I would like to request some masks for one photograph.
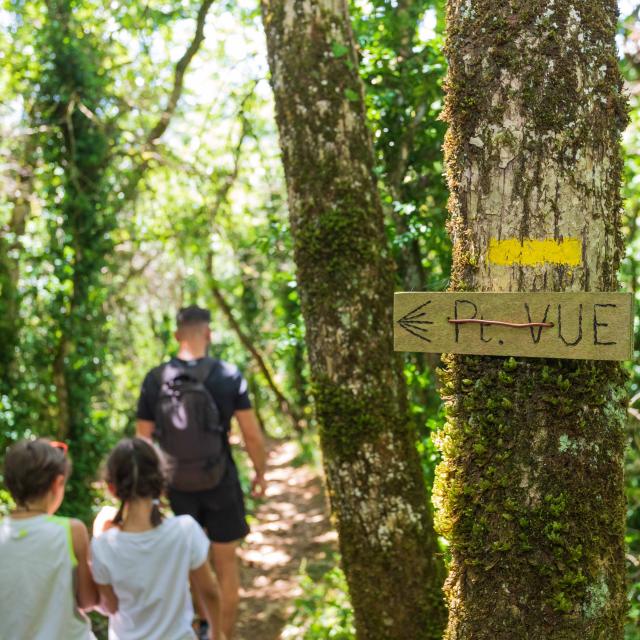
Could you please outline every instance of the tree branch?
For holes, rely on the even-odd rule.
[[[303,430],[301,418],[297,415],[292,406],[282,392],[275,381],[263,357],[255,347],[250,338],[243,330],[234,316],[231,308],[212,276],[210,279],[210,287],[213,296],[226,317],[229,323],[246,349],[251,353],[260,371],[263,375],[268,385],[276,397],[281,411],[286,416],[290,419],[295,430],[300,433]]]
[[[427,110],[427,105],[424,103],[419,104],[411,121],[405,130],[401,138],[395,167],[388,173],[390,190],[394,199],[399,201],[402,199],[401,194],[401,187],[408,168],[410,153],[413,145],[415,134],[425,115]]]
[[[176,63],[173,87],[166,107],[155,126],[151,130],[148,135],[145,146],[153,145],[165,132],[175,111],[182,92],[185,73],[190,64],[197,52],[204,39],[204,28],[208,11],[213,4],[214,0],[204,0],[198,11],[196,23],[196,30],[193,39],[184,53],[180,60]]]
[[[250,353],[270,388],[276,397],[282,413],[290,419],[295,430],[299,432],[303,430],[303,422],[276,383],[270,370],[261,354],[256,348],[248,335],[244,331],[233,314],[232,308],[227,302],[213,276],[214,271],[213,266],[214,255],[213,250],[209,247],[208,258],[210,287],[212,294],[229,323],[241,342]],[[219,210],[236,180],[239,172],[242,146],[250,130],[250,124],[244,114],[245,106],[252,92],[250,92],[243,100],[241,104],[239,114],[242,124],[241,132],[234,151],[234,161],[233,168],[217,191],[215,200],[210,212],[210,219],[212,227]]]
[[[184,53],[175,66],[173,85],[167,104],[156,123],[149,132],[137,154],[141,159],[131,174],[130,178],[122,190],[124,196],[121,200],[121,206],[125,203],[130,201],[134,194],[138,184],[149,164],[149,157],[144,153],[154,146],[167,129],[175,112],[182,93],[185,75],[188,68],[205,38],[204,29],[208,12],[215,0],[203,0],[198,11],[196,22],[196,28],[193,38]]]

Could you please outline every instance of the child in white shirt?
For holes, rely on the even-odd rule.
[[[9,516],[0,521],[0,638],[15,640],[95,640],[89,621],[82,611],[94,607],[98,601],[98,593],[90,572],[88,561],[89,539],[85,525],[78,520],[54,516],[63,500],[66,480],[70,471],[66,444],[42,439],[19,441],[8,449],[4,463],[4,481],[17,506]]]
[[[101,518],[101,524],[94,528],[94,538],[92,542],[93,574],[100,592],[102,608],[109,612],[109,640],[191,640],[197,637],[192,628],[193,611],[189,583],[205,609],[210,629],[210,640],[224,640],[220,631],[219,590],[208,562],[210,541],[195,520],[189,516],[163,518],[158,507],[158,501],[164,489],[165,481],[160,458],[155,448],[147,440],[136,438],[121,441],[110,454],[107,464],[107,480],[109,491],[123,502],[112,520]]]

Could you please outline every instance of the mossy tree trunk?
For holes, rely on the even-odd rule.
[[[451,542],[453,560],[446,590],[451,610],[446,640],[613,640],[622,638],[625,604],[623,457],[624,381],[619,365],[604,362],[450,356],[444,377],[448,422],[440,436],[444,457],[437,476],[438,525]],[[447,83],[446,117],[450,127],[445,144],[450,191],[450,229],[454,242],[453,289],[483,291],[615,291],[620,252],[621,168],[619,137],[627,121],[615,51],[616,5],[611,0],[518,0],[507,2],[449,0],[447,37],[450,68]],[[582,260],[576,267],[555,263],[496,265],[489,260],[489,243],[510,238],[560,241],[571,237],[582,242]]]
[[[43,5],[42,27],[38,32],[38,52],[40,69],[34,89],[33,125],[39,132],[38,142],[43,163],[44,187],[39,192],[49,233],[48,258],[52,264],[49,288],[51,321],[55,329],[51,347],[51,380],[56,391],[56,437],[69,443],[74,463],[74,473],[69,481],[63,509],[85,519],[91,518],[92,491],[87,486],[102,456],[101,439],[109,433],[105,414],[94,411],[108,377],[104,367],[108,327],[104,306],[106,291],[103,281],[113,244],[110,233],[115,226],[115,211],[109,203],[111,191],[109,133],[96,115],[108,111],[112,103],[112,86],[103,64],[104,57],[97,34],[85,31],[71,0],[49,0]]]
[[[31,170],[21,167],[9,178],[9,186],[11,213],[6,225],[0,230],[0,369],[3,373],[0,383],[0,394],[9,396],[13,387],[12,382],[15,367],[16,351],[20,326],[19,309],[20,295],[18,286],[20,271],[20,261],[19,257],[22,239],[31,209],[32,188],[33,176]],[[24,144],[23,154],[26,158],[31,150],[28,144]],[[4,403],[0,399],[0,406]]]
[[[284,166],[286,175],[299,288],[329,493],[337,524],[344,567],[350,589],[359,639],[418,640],[441,638],[444,614],[441,593],[442,569],[432,525],[432,519],[407,408],[406,394],[398,359],[393,355],[391,335],[392,317],[393,267],[385,236],[382,211],[373,174],[373,154],[365,119],[362,87],[357,71],[357,60],[346,4],[343,0],[264,0],[262,6]]]

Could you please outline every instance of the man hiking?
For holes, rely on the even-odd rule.
[[[222,611],[222,629],[229,640],[233,637],[239,598],[239,566],[236,544],[250,532],[245,517],[243,496],[228,437],[232,416],[237,419],[248,454],[255,470],[251,491],[256,496],[264,496],[266,456],[265,443],[249,399],[246,381],[236,367],[221,360],[208,357],[211,336],[209,311],[194,305],[179,310],[175,336],[179,344],[177,356],[149,372],[144,379],[138,404],[136,430],[138,436],[157,440],[167,459],[169,484],[168,497],[175,515],[190,514],[206,531],[211,542],[211,559],[220,584]],[[202,620],[200,637],[207,637],[206,624]]]

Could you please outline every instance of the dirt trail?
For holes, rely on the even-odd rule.
[[[266,501],[256,511],[257,520],[240,551],[242,559],[242,589],[236,640],[278,640],[287,620],[293,611],[295,597],[300,594],[298,574],[303,559],[310,565],[326,562],[327,553],[335,548],[337,537],[330,525],[321,480],[309,466],[294,466],[297,448],[293,442],[277,442],[272,444],[267,474],[268,485]]]

